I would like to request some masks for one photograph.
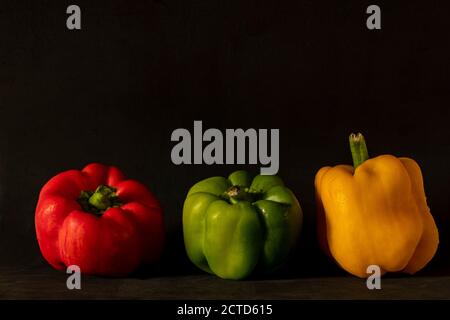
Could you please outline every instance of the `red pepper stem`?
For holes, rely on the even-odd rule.
[[[120,200],[116,194],[116,189],[112,187],[105,185],[99,185],[95,191],[82,191],[78,199],[80,205],[84,211],[92,213],[101,215],[108,209],[112,207],[120,207],[122,204]]]
[[[116,197],[114,189],[108,186],[104,185],[100,185],[95,191],[89,199],[89,204],[90,204],[96,208],[103,211],[112,206],[113,202],[113,198],[115,198]]]
[[[350,133],[349,140],[350,148],[352,156],[354,169],[355,169],[365,161],[369,158],[368,152],[364,137],[361,133],[356,134],[352,133],[351,135]]]

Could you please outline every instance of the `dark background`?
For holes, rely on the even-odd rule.
[[[274,275],[272,280],[317,277],[339,277],[345,275],[318,250],[315,238],[314,174],[323,166],[351,162],[347,139],[349,133],[361,131],[365,134],[370,155],[388,154],[413,157],[421,165],[429,204],[439,229],[441,242],[436,258],[417,277],[450,276],[449,231],[450,134],[449,129],[450,67],[449,22],[446,1],[376,1],[382,10],[382,30],[369,31],[366,27],[368,1],[295,1],[284,3],[277,1],[169,1],[52,1],[1,1],[0,5],[0,259],[3,289],[18,279],[21,269],[42,290],[41,275],[51,272],[40,254],[34,232],[34,211],[40,189],[48,179],[63,170],[80,168],[93,161],[119,166],[128,177],[140,180],[157,195],[164,207],[168,242],[164,259],[154,272],[143,271],[142,278],[201,275],[190,263],[184,252],[181,228],[182,205],[188,188],[197,181],[212,175],[226,175],[236,168],[245,168],[257,173],[260,166],[190,165],[176,166],[171,163],[170,152],[174,144],[170,140],[171,131],[181,127],[193,131],[193,120],[202,120],[204,128],[280,128],[280,175],[299,198],[305,214],[305,223],[299,251],[285,269]],[[82,9],[82,31],[66,30],[66,8],[74,2]],[[16,297],[26,296],[45,297],[52,289],[51,285],[39,295],[28,282],[16,287]],[[252,291],[230,290],[226,297],[252,297]],[[94,288],[88,293],[99,298],[111,291]],[[65,280],[64,275],[56,272],[50,274]]]

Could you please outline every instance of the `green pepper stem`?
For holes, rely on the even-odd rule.
[[[368,152],[364,137],[361,133],[356,134],[352,133],[349,137],[349,143],[353,161],[353,165],[355,169],[365,161],[369,158]]]
[[[239,186],[231,186],[224,194],[225,198],[231,202],[233,204],[235,204],[241,200],[244,200],[251,201],[251,196],[247,189],[248,188],[243,188]]]

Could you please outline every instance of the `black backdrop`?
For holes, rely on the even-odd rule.
[[[65,26],[67,1],[2,1],[0,6],[0,263],[15,266],[43,264],[35,238],[34,211],[40,187],[59,171],[77,168],[94,161],[118,166],[130,177],[143,181],[160,199],[164,207],[168,242],[162,266],[170,272],[194,272],[184,253],[181,229],[182,204],[189,186],[207,176],[227,174],[239,166],[172,165],[170,133],[180,127],[192,130],[194,120],[203,120],[204,128],[280,128],[280,174],[300,199],[306,218],[300,249],[289,269],[296,274],[329,274],[338,271],[317,249],[314,225],[314,175],[321,166],[351,162],[346,136],[359,130],[365,134],[371,156],[385,153],[416,158],[423,171],[428,201],[440,230],[441,242],[438,255],[425,273],[434,270],[448,271],[450,183],[449,104],[450,45],[448,40],[449,22],[443,1],[376,1],[382,7],[382,30],[368,31],[365,26],[367,1],[295,1],[283,4],[278,1],[170,1],[75,1],[82,8],[82,31],[68,31]],[[241,166],[256,172],[260,166]]]

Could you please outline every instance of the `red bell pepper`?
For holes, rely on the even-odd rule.
[[[38,242],[44,258],[56,269],[63,269],[70,265],[78,265],[82,273],[109,276],[121,276],[130,274],[142,264],[149,264],[158,260],[162,252],[164,239],[163,215],[159,202],[151,192],[142,184],[134,180],[126,180],[118,168],[94,163],[81,170],[71,170],[60,173],[47,182],[41,190],[35,214],[35,223]]]

